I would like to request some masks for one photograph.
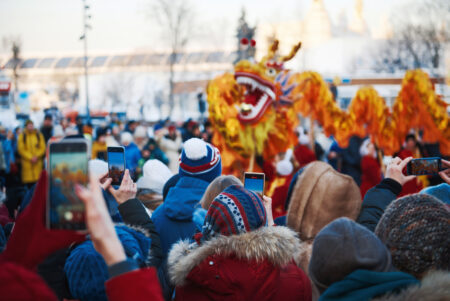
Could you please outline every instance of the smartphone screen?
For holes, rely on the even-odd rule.
[[[438,157],[431,157],[433,158],[428,158],[414,159],[409,162],[407,166],[407,174],[410,175],[433,175],[438,173],[441,169],[441,159]]]
[[[244,186],[245,188],[258,194],[263,197],[264,191],[265,173],[245,173],[244,178]]]
[[[87,187],[88,177],[88,161],[87,142],[83,139],[71,139],[69,140],[50,144],[49,148],[49,185],[47,219],[47,226],[51,229],[80,230],[86,229],[85,220],[85,210],[84,205],[75,192],[76,183]]]
[[[112,185],[120,185],[122,180],[125,169],[125,152],[124,147],[108,147],[107,152],[108,164],[109,176],[112,180]]]

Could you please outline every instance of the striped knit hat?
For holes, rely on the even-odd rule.
[[[202,231],[203,236],[202,240],[208,240],[219,234],[227,236],[245,233],[255,230],[263,226],[267,226],[267,215],[263,204],[259,196],[255,193],[250,191],[239,185],[232,185],[227,188],[214,199],[206,215]]]
[[[388,248],[390,250],[394,266],[401,271],[411,274],[416,277],[420,278],[426,272],[431,269],[450,270],[450,210],[440,201],[434,197],[424,194],[413,194],[396,200],[390,204],[381,218],[374,232]]]
[[[191,138],[185,142],[180,158],[179,173],[181,177],[186,176],[198,178],[208,182],[209,183],[213,181],[217,177],[221,175],[222,169],[220,153],[218,149],[202,140],[197,138]]]

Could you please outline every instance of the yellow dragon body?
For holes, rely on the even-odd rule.
[[[252,161],[255,156],[262,156],[264,160],[272,160],[278,153],[286,151],[298,142],[294,130],[298,123],[298,114],[312,118],[322,126],[326,135],[333,135],[339,144],[345,148],[351,135],[365,136],[369,135],[375,144],[387,154],[392,154],[399,149],[406,135],[412,129],[424,131],[423,140],[429,142],[439,142],[443,154],[450,155],[450,122],[446,108],[447,104],[435,93],[434,88],[427,74],[420,70],[413,70],[407,72],[392,110],[387,107],[384,101],[373,87],[363,87],[358,90],[347,111],[339,108],[325,82],[317,72],[294,73],[283,68],[283,63],[293,58],[301,46],[301,42],[295,45],[289,55],[280,57],[276,55],[279,41],[275,41],[260,62],[240,61],[234,66],[234,74],[226,73],[210,81],[207,90],[209,109],[209,116],[215,130],[213,143],[221,150],[224,172],[238,174],[253,167]]]

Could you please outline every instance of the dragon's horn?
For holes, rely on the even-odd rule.
[[[278,49],[279,44],[279,40],[275,39],[272,44],[270,48],[269,56],[270,54],[273,57]]]
[[[301,47],[302,43],[300,41],[298,44],[294,45],[289,55],[281,57],[280,60],[280,61],[285,62],[291,60],[296,54]]]
[[[273,59],[277,50],[278,50],[279,42],[277,39],[275,39],[270,47],[267,55],[263,57],[263,59],[261,61],[262,63],[267,61]]]

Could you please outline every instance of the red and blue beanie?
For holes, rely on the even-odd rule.
[[[180,158],[179,173],[180,177],[186,176],[198,178],[208,182],[209,183],[213,181],[217,177],[221,175],[222,169],[220,153],[218,149],[202,140],[197,138],[191,138],[185,142]]]
[[[210,207],[207,212],[202,230],[202,240],[208,240],[217,235],[223,235],[228,236],[250,232],[264,226],[267,226],[267,214],[261,199],[256,193],[250,191],[239,185],[232,185],[227,188],[213,200]]]

